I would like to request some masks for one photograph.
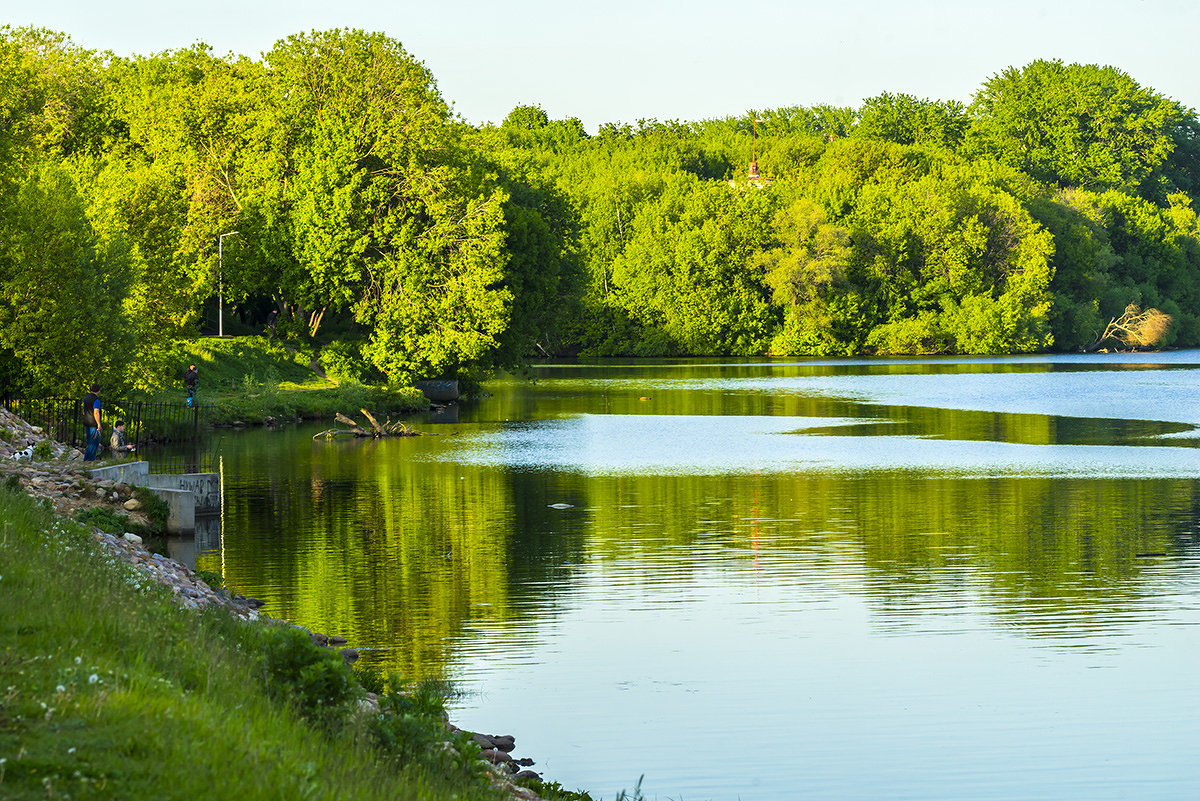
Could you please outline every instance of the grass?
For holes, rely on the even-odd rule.
[[[225,611],[190,612],[173,603],[168,591],[104,555],[81,525],[56,518],[48,508],[0,486],[0,772],[0,797],[8,799],[84,798],[393,799],[498,799],[468,748],[460,743],[455,757],[428,742],[436,720],[426,711],[383,718],[402,722],[383,732],[356,709],[363,690],[334,652],[311,645],[304,633],[289,627],[246,624]],[[404,695],[394,691],[381,700],[399,709]]]
[[[404,414],[426,409],[429,402],[414,388],[399,389],[349,382],[337,382],[321,377],[309,367],[313,357],[312,348],[301,344],[270,342],[260,336],[208,337],[179,343],[176,359],[179,367],[174,389],[157,395],[154,400],[182,401],[187,395],[182,383],[182,371],[190,364],[196,364],[200,375],[197,399],[208,411],[208,422],[217,425],[303,419],[331,419],[336,412],[353,414],[363,407],[382,414]]]

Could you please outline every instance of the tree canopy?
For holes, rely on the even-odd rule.
[[[884,91],[854,108],[791,106],[702,121],[654,120],[607,124],[590,136],[577,118],[556,119],[537,103],[518,105],[497,125],[471,126],[453,115],[430,70],[389,36],[353,29],[288,36],[259,59],[215,55],[204,45],[128,58],[87,51],[54,31],[2,28],[0,38],[0,377],[9,391],[65,391],[101,378],[114,387],[153,386],[169,376],[170,341],[212,329],[218,296],[243,326],[263,325],[268,309],[280,311],[280,330],[354,357],[394,383],[444,376],[479,378],[540,356],[603,355],[1005,353],[1089,347],[1131,307],[1152,316],[1157,344],[1200,345],[1200,231],[1193,205],[1200,187],[1200,124],[1195,113],[1113,67],[1038,60],[985,79],[970,105]]]

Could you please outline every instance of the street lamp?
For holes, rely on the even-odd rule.
[[[235,230],[218,235],[219,245],[219,278],[218,301],[218,336],[223,338],[223,239],[227,236],[231,236],[240,232]]]

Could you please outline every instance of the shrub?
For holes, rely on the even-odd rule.
[[[146,527],[133,523],[128,515],[120,514],[107,507],[91,507],[78,512],[75,519],[84,524],[93,526],[109,533],[117,533],[128,532],[140,535],[147,533]]]
[[[223,587],[223,575],[218,572],[203,570],[195,570],[196,578],[204,582],[210,587],[214,589],[219,589]]]
[[[135,487],[133,488],[134,496],[142,505],[142,510],[151,522],[150,531],[157,534],[165,532],[167,522],[170,512],[169,504],[147,487]]]
[[[35,444],[33,448],[33,455],[39,459],[49,459],[53,454],[53,449],[49,439],[43,439]]]
[[[263,630],[262,670],[268,693],[294,706],[301,715],[315,722],[331,722],[333,713],[351,700],[353,684],[352,671],[338,652],[315,645],[307,634],[299,629],[284,625],[267,627]]]

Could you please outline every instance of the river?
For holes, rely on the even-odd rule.
[[[537,366],[532,380],[499,380],[440,422],[412,421],[431,436],[388,440],[313,441],[318,426],[219,434],[211,442],[225,482],[220,547],[197,555],[198,567],[222,571],[228,587],[266,601],[265,612],[347,639],[380,669],[453,680],[463,692],[451,709],[459,726],[511,735],[547,778],[607,799],[638,782],[649,799],[744,801],[787,799],[1188,799],[1200,797],[1200,542],[1200,351],[1159,354],[988,359],[672,361]]]

